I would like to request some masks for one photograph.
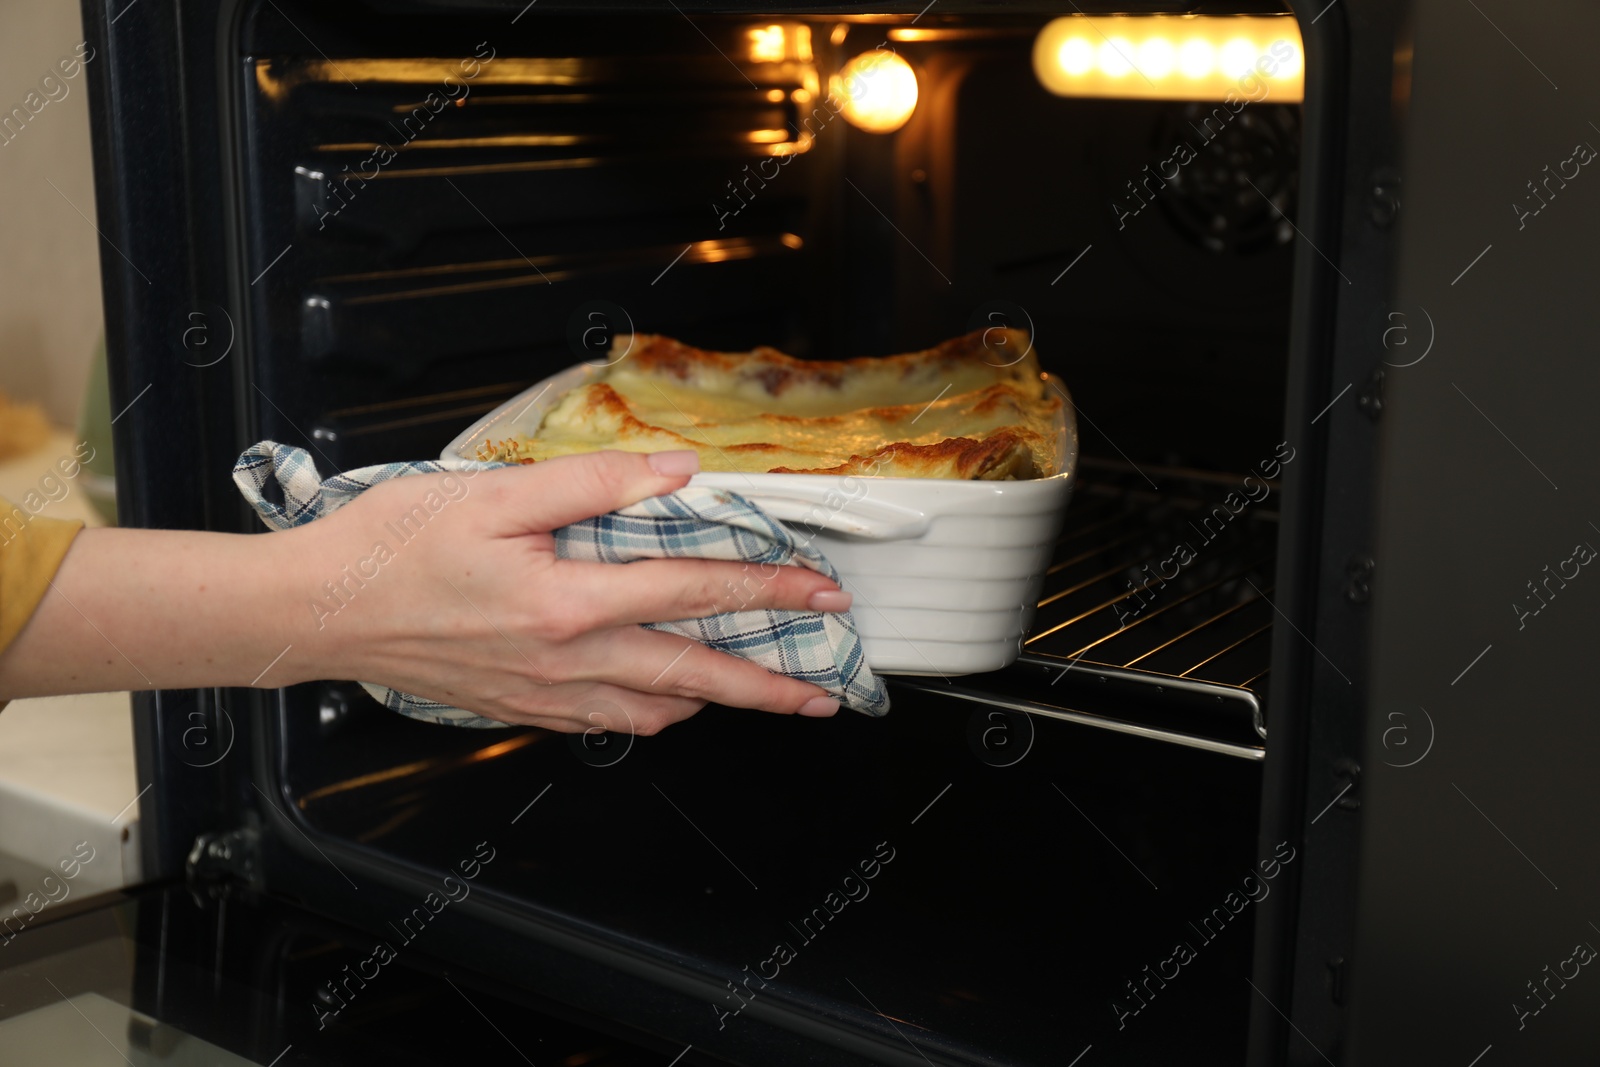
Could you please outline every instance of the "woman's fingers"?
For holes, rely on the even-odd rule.
[[[513,696],[503,698],[486,707],[468,708],[495,720],[517,725],[533,726],[564,733],[606,732],[643,735],[653,735],[667,726],[691,717],[705,705],[706,701],[675,695],[640,692],[616,685],[590,682],[568,682],[554,685],[532,685]]]
[[[784,675],[774,674],[757,665],[678,635],[632,627],[593,634],[567,644],[559,661],[560,681],[603,680],[629,689],[784,714],[833,715],[839,704],[817,685]]]
[[[544,532],[683,488],[698,469],[698,455],[691,450],[647,454],[616,451],[603,451],[549,459],[519,470],[486,472],[478,478],[492,478],[530,531]]]
[[[810,682],[770,673],[755,664],[674,635],[641,630],[637,623],[669,621],[748,609],[846,611],[850,599],[826,577],[802,568],[689,559],[645,560],[625,565],[555,559],[548,531],[684,487],[698,463],[694,452],[645,454],[603,452],[539,462],[531,468],[485,471],[452,496],[441,479],[439,501],[465,500],[442,524],[380,582],[368,573],[355,609],[372,622],[364,628],[338,620],[350,640],[337,650],[339,669],[499,720],[573,733],[596,730],[650,734],[697,712],[707,701],[788,714],[832,715],[839,704]],[[335,535],[328,558],[341,561],[366,544],[373,525],[414,488],[397,479],[373,490],[328,523]]]
[[[567,560],[557,564],[556,571],[585,591],[584,599],[570,603],[574,623],[586,631],[646,622],[666,622],[745,610],[848,611],[852,598],[824,575],[798,566],[683,559],[638,561],[623,565]]]

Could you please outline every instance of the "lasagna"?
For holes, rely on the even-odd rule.
[[[478,459],[525,463],[603,449],[643,452],[691,448],[699,454],[702,470],[988,480],[1038,478],[1057,473],[1060,395],[1048,389],[1027,334],[1011,330],[978,331],[920,352],[836,361],[798,359],[764,346],[747,353],[712,352],[657,335],[618,336],[613,343],[613,363],[561,398],[532,433],[487,440],[476,453]],[[1007,364],[996,353],[1024,353]]]

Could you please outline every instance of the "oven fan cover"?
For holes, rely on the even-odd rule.
[[[1293,241],[1297,199],[1300,131],[1297,107],[1282,105],[1258,105],[1245,108],[1199,150],[1193,161],[1179,170],[1156,200],[1174,227],[1189,240],[1210,252],[1244,254],[1260,252]],[[1191,103],[1165,114],[1154,129],[1153,147],[1168,147],[1181,143],[1195,144],[1200,139],[1196,132],[1214,110],[1209,104]]]

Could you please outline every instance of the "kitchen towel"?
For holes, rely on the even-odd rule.
[[[727,490],[691,486],[555,530],[554,537],[557,557],[620,564],[651,558],[702,558],[761,564],[805,566],[838,581],[838,574],[825,557],[751,502]],[[855,623],[850,614],[753,609],[679,621],[645,624],[648,628],[675,633],[756,663],[768,670],[814,683],[850,708],[876,717],[890,710],[886,689],[866,664]],[[371,466],[322,479],[309,453],[296,447],[265,440],[243,452],[232,474],[242,494],[269,527],[286,530],[332,513],[372,486],[399,477],[423,473],[478,472],[512,464],[459,460],[403,462]],[[390,709],[415,719],[466,727],[490,728],[508,725],[461,709],[363,682],[363,688]],[[269,489],[283,501],[269,499]]]

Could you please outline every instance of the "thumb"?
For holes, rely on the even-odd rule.
[[[689,449],[645,454],[610,450],[545,460],[535,465],[524,483],[529,506],[523,513],[533,520],[538,530],[547,531],[683,488],[699,467],[698,453]]]

